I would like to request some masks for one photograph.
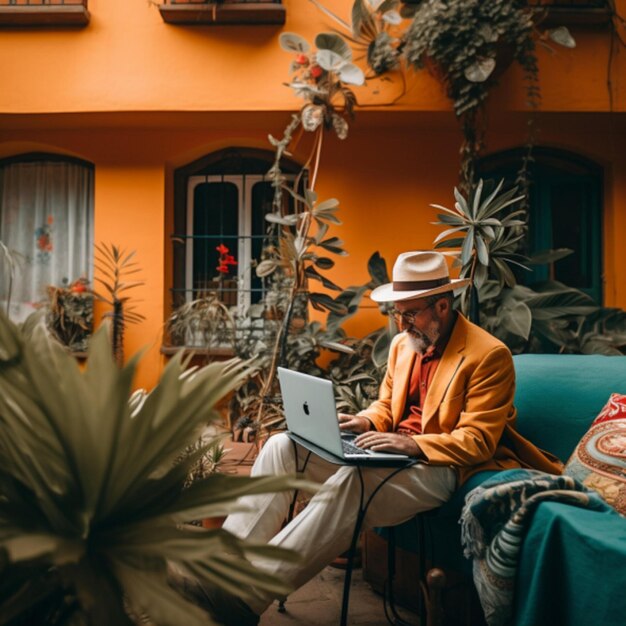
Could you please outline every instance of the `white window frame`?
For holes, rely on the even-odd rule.
[[[254,185],[260,182],[269,182],[268,177],[257,174],[230,174],[228,175],[196,175],[188,177],[187,186],[186,231],[185,272],[185,293],[187,302],[193,300],[193,255],[194,251],[193,226],[195,189],[198,185],[208,183],[231,183],[238,189],[238,220],[237,281],[237,314],[243,315],[249,307],[251,302],[252,254],[252,192]],[[295,176],[286,176],[287,180],[293,180]]]

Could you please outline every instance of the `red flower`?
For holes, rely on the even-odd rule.
[[[229,266],[238,264],[233,256],[229,254],[229,249],[223,244],[221,244],[215,248],[220,254],[218,264],[217,271],[223,274],[229,273]]]

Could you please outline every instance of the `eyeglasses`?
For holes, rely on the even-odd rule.
[[[428,304],[425,308],[417,309],[401,312],[394,308],[390,310],[390,314],[395,318],[396,322],[402,321],[406,325],[412,325],[417,318],[423,313],[434,306],[435,302]]]

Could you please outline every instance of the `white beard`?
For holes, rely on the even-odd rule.
[[[424,354],[428,348],[436,343],[440,337],[440,325],[439,321],[433,320],[428,327],[423,333],[414,328],[410,330],[405,331],[411,348],[419,355]]]
[[[417,336],[407,333],[407,337],[409,344],[414,352],[415,352],[419,355],[421,355],[425,352],[428,347],[427,343],[422,336]]]

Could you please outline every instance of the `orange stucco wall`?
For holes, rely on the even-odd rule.
[[[276,44],[281,31],[294,31],[312,41],[316,33],[328,30],[336,25],[307,0],[283,0],[288,14],[284,28],[272,26],[223,27],[175,26],[164,23],[156,6],[146,0],[90,0],[91,23],[82,30],[4,30],[0,39],[0,75],[3,79],[3,88],[0,92],[0,111],[20,113],[43,112],[124,111],[231,111],[283,110],[293,107],[296,100],[284,86],[290,56]],[[544,110],[590,111],[608,110],[609,103],[605,81],[608,47],[606,32],[573,30],[579,46],[571,51],[555,46],[553,54],[540,49]],[[423,71],[411,77],[407,95],[396,105],[396,109],[435,111],[449,108],[437,83]],[[614,72],[614,109],[626,111],[626,53],[616,54]],[[374,84],[359,91],[362,103],[384,103],[401,88],[397,79],[393,87]],[[524,108],[523,88],[516,71],[503,87],[505,105],[513,110]],[[352,0],[335,0],[325,3],[344,19],[349,19]],[[626,1],[617,0],[626,15]]]
[[[277,47],[278,27],[175,27],[163,23],[157,9],[143,0],[90,0],[91,24],[82,31],[5,31],[0,38],[0,157],[31,151],[59,152],[84,158],[95,165],[95,239],[136,250],[145,285],[133,293],[147,321],[127,329],[126,354],[147,346],[136,384],[151,388],[165,360],[159,353],[163,323],[169,307],[170,268],[174,169],[227,145],[269,148],[267,133],[279,135],[298,102],[282,83],[288,78],[289,55]],[[452,189],[457,179],[460,132],[439,85],[426,72],[409,76],[409,92],[395,107],[359,111],[346,142],[326,135],[317,189],[320,196],[340,199],[343,224],[332,231],[344,240],[350,256],[338,260],[332,278],[343,286],[367,281],[366,260],[378,249],[391,265],[398,251],[429,247],[438,230],[430,203],[452,204]],[[604,229],[605,304],[626,307],[626,256],[620,241],[626,226],[626,50],[619,51],[613,75],[613,113],[607,113],[609,100],[606,86],[607,38],[604,32],[580,32],[578,49],[541,57],[542,109],[538,144],[575,151],[601,164],[606,170]],[[489,152],[524,144],[526,118],[520,73],[513,67],[504,77],[489,106]],[[300,32],[311,40],[316,32],[329,29],[330,23],[306,0],[285,0],[289,20],[283,30]],[[381,324],[376,307],[368,307],[347,326],[355,334]],[[376,95],[372,86],[358,92],[360,103],[382,103],[396,92],[397,83]],[[347,17],[350,0],[333,1],[333,9]],[[295,150],[295,157],[304,161],[308,150],[306,137]]]
[[[266,147],[267,131],[278,134],[288,115],[229,115],[218,123],[205,119],[190,120],[183,125],[161,119],[159,128],[146,128],[20,129],[3,131],[0,156],[28,150],[55,150],[79,156],[95,164],[95,239],[136,250],[145,284],[133,294],[147,320],[140,325],[127,327],[126,354],[147,346],[136,384],[151,387],[164,361],[159,353],[163,322],[169,306],[168,280],[174,168],[227,145]],[[343,239],[350,256],[338,259],[333,277],[340,285],[361,284],[367,280],[366,261],[378,249],[390,265],[401,250],[429,247],[439,230],[431,223],[436,217],[429,203],[452,204],[452,189],[457,179],[459,132],[455,122],[445,113],[429,115],[403,114],[399,119],[363,113],[357,119],[346,142],[326,136],[317,189],[320,197],[337,197],[341,203],[342,226],[333,227],[333,233]],[[621,152],[625,131],[606,125],[604,116],[594,115],[555,124],[551,117],[540,121],[542,145],[558,147],[582,154],[606,167],[604,254],[606,304],[626,307],[626,257],[619,237],[626,229],[626,160]],[[488,137],[490,150],[519,146],[524,140],[525,115],[494,120],[495,131]],[[381,320],[376,308],[366,303],[363,312],[346,326],[350,332],[357,334],[379,325]],[[305,137],[295,155],[303,157],[308,148]]]
[[[126,354],[132,354],[142,347],[145,351],[141,372],[142,386],[151,386],[150,381],[154,380],[160,370],[160,355],[164,282],[164,253],[163,242],[166,237],[164,230],[164,168],[143,163],[124,166],[104,164],[96,168],[95,185],[95,206],[107,209],[95,211],[94,233],[96,242],[112,243],[128,251],[137,250],[136,260],[142,271],[129,279],[144,280],[145,284],[127,292],[136,309],[147,318],[137,329],[128,324],[125,345]]]

